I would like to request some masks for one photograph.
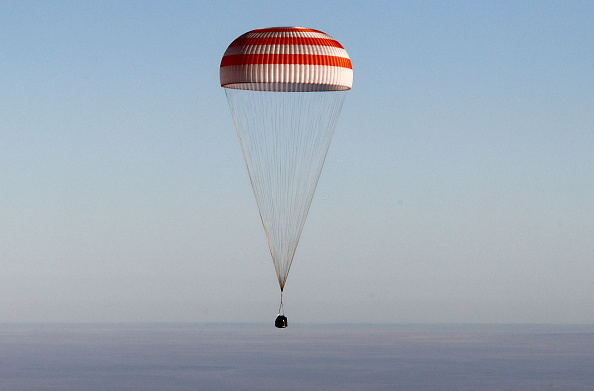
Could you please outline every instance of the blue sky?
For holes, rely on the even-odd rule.
[[[341,42],[353,61],[354,77],[287,283],[284,300],[287,317],[295,322],[336,322],[594,323],[594,81],[594,4],[587,1],[450,2],[228,1],[204,2],[6,2],[0,4],[0,291],[0,322],[273,321],[278,304],[278,285],[226,99],[218,83],[218,64],[229,42],[251,28],[292,25],[321,29]]]

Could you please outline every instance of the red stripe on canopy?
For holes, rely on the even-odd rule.
[[[320,55],[298,54],[240,54],[238,55],[230,55],[222,57],[221,67],[251,64],[286,64],[307,65],[330,66],[340,67],[352,69],[352,65],[350,59],[342,57]]]
[[[304,37],[295,36],[289,37],[281,37],[277,36],[267,37],[251,37],[253,38],[243,37],[238,38],[231,43],[229,47],[231,47],[261,45],[300,45],[319,46],[343,48],[343,47],[338,41],[331,39]]]

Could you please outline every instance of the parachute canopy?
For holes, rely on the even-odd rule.
[[[300,27],[274,27],[254,30],[242,35],[233,41],[227,49],[222,59],[220,69],[220,82],[222,87],[235,89],[265,91],[286,92],[339,91],[351,89],[353,77],[351,61],[346,51],[339,42],[321,31]]]

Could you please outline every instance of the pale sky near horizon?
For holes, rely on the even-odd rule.
[[[273,26],[302,26],[322,30],[341,42],[353,60],[354,84],[347,97],[285,289],[284,305],[290,322],[594,323],[594,24],[593,1],[440,2],[393,1],[251,1],[174,2],[6,1],[0,3],[0,318],[0,322],[273,322],[278,307],[279,291],[268,247],[223,89],[219,85],[219,62],[231,40],[251,29]]]

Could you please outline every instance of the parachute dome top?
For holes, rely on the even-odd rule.
[[[340,43],[321,31],[300,27],[273,27],[249,31],[236,39],[229,45],[222,59],[220,67],[220,83],[223,88],[262,91],[286,92],[342,91],[352,89],[353,71],[349,56]]]

